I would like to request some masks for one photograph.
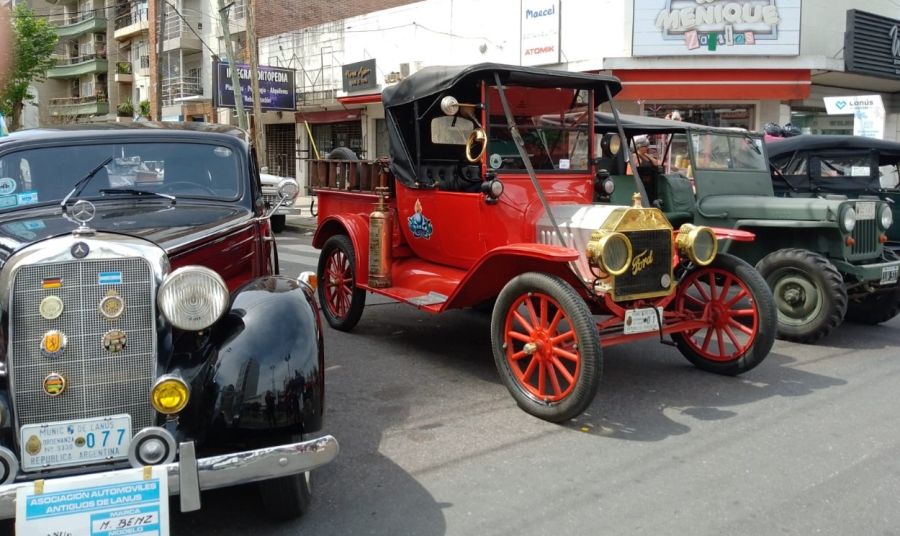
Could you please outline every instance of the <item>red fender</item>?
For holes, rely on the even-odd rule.
[[[368,285],[368,255],[369,225],[368,218],[360,214],[340,214],[327,217],[319,224],[313,237],[312,246],[321,249],[326,241],[334,235],[343,234],[348,235],[353,245],[356,258],[356,282],[360,285]]]
[[[441,310],[471,306],[498,294],[504,285],[517,275],[527,272],[541,272],[559,276],[569,282],[578,291],[581,285],[577,277],[566,263],[579,259],[579,253],[574,249],[552,245],[529,243],[520,243],[498,247],[488,252],[471,268],[444,305]]]
[[[718,240],[723,240],[728,239],[741,242],[751,242],[755,240],[755,235],[753,232],[741,230],[715,227],[711,227],[715,234]]]

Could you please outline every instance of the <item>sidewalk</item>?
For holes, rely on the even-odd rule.
[[[317,198],[314,196],[298,196],[295,201],[294,206],[300,209],[300,214],[296,215],[287,215],[286,222],[287,227],[302,231],[314,231],[317,226],[317,218],[311,214],[310,205]],[[318,208],[316,204],[316,209]]]

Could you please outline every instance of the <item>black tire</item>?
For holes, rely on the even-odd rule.
[[[350,331],[355,327],[361,316],[366,301],[366,292],[357,286],[355,280],[356,260],[354,248],[348,236],[344,235],[334,235],[326,241],[319,257],[317,272],[319,301],[323,315],[332,328],[343,331]],[[332,270],[333,266],[329,267],[328,263],[334,257],[334,263],[350,268],[344,272],[345,281],[340,285],[330,279],[331,274],[326,274],[326,269]],[[341,299],[336,299],[337,293],[341,294]],[[343,290],[338,290],[338,286],[343,286]],[[348,298],[350,303],[345,303]]]
[[[337,147],[328,153],[325,159],[334,160],[341,160],[356,161],[360,159],[354,151],[347,147]]]
[[[552,422],[566,421],[581,414],[593,400],[598,388],[602,371],[602,353],[596,324],[586,304],[570,285],[558,277],[533,272],[519,275],[511,280],[501,291],[494,306],[491,324],[491,338],[496,367],[503,382],[520,407],[533,416]],[[511,308],[526,307],[524,300],[547,299],[547,318],[552,319],[558,312],[566,318],[557,322],[563,328],[562,335],[573,331],[575,346],[545,344],[551,334],[550,330],[532,333],[537,344],[526,357],[514,358],[518,354],[526,353],[525,342],[511,338],[507,340],[506,323],[512,316]],[[556,379],[548,389],[555,389],[556,395],[540,397],[533,385],[526,386],[536,373],[536,367],[541,377],[552,373]],[[556,359],[566,364],[554,365],[548,362],[549,356],[558,355],[554,348],[576,356],[575,364],[567,358]],[[524,383],[514,374],[512,361],[525,378]],[[560,372],[564,366],[573,381],[568,381]],[[529,330],[516,321],[521,332]],[[509,359],[506,351],[511,352]]]
[[[857,300],[852,300],[849,304],[845,319],[858,323],[872,325],[876,325],[887,321],[900,314],[900,289],[895,289],[891,291],[871,294]]]
[[[683,282],[678,291],[677,304],[691,302],[685,296],[691,289],[692,281],[707,282],[712,274],[717,285],[723,285],[716,299],[724,306],[716,314],[722,315],[722,310],[735,314],[734,320],[746,326],[747,320],[736,314],[750,307],[755,308],[755,317],[749,319],[751,334],[733,333],[741,346],[727,342],[735,350],[726,356],[719,355],[712,358],[708,350],[704,356],[703,347],[706,342],[706,328],[690,333],[673,333],[672,338],[680,352],[699,369],[717,374],[733,376],[749,371],[759,365],[769,353],[775,341],[777,311],[770,291],[760,273],[747,262],[728,254],[719,254],[709,266],[697,267],[683,277]],[[729,274],[737,280],[728,283],[729,287],[725,288],[725,274]],[[727,334],[722,330],[715,336],[725,339]],[[749,294],[744,298],[736,298],[743,290]],[[715,317],[709,329],[715,330]],[[732,318],[730,314],[723,318]],[[739,300],[729,304],[734,299]],[[755,334],[752,328],[755,324]]]
[[[311,490],[311,472],[305,472],[289,476],[267,480],[262,480],[257,483],[260,497],[264,510],[269,517],[281,520],[288,520],[295,519],[309,512],[312,497]],[[284,441],[288,443],[303,441],[300,435]]]
[[[274,233],[280,233],[284,231],[286,227],[286,215],[272,215],[270,219],[272,229]]]
[[[835,266],[822,255],[801,249],[782,249],[769,254],[757,264],[757,268],[763,276],[772,292],[778,312],[778,338],[801,343],[813,343],[828,335],[842,323],[848,307],[847,293],[842,276]]]

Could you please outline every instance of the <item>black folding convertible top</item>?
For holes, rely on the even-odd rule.
[[[494,73],[498,73],[502,84],[544,88],[561,87],[583,89],[603,90],[604,85],[608,85],[613,96],[621,90],[621,84],[618,78],[608,75],[592,74],[491,63],[483,63],[469,66],[436,66],[423,68],[399,83],[384,90],[382,98],[385,109],[412,103],[416,100],[439,94],[457,85],[467,85],[475,81],[494,82]],[[600,91],[598,103],[604,101],[605,91]]]
[[[857,136],[839,135],[801,135],[795,137],[779,140],[774,140],[767,143],[767,151],[770,159],[799,152],[826,152],[830,154],[845,152],[857,152],[864,150],[876,152],[879,156],[879,165],[889,165],[900,161],[900,143],[892,141]]]

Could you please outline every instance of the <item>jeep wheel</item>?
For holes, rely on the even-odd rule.
[[[842,276],[833,264],[821,255],[803,249],[781,249],[770,254],[757,263],[757,268],[764,277],[772,292],[778,312],[778,336],[783,339],[803,343],[813,343],[826,336],[841,324],[847,310],[848,299]]]
[[[280,233],[284,231],[286,227],[286,215],[272,215],[270,219],[272,229],[274,233]]]
[[[900,289],[895,289],[891,291],[871,294],[857,300],[854,300],[849,303],[845,319],[855,322],[872,325],[883,323],[897,316],[900,311]]]
[[[365,303],[366,295],[365,291],[357,287],[355,282],[356,260],[352,243],[347,235],[335,235],[328,239],[324,245],[319,258],[317,273],[319,299],[323,314],[331,327],[344,331],[351,331],[360,319]]]
[[[560,278],[538,273],[526,273],[513,278],[502,290],[493,309],[491,325],[492,345],[496,366],[504,383],[521,408],[532,415],[551,422],[565,421],[582,413],[592,401],[596,393],[602,371],[602,354],[596,325],[588,307],[571,286]]]
[[[708,327],[671,335],[676,345],[689,361],[702,370],[725,375],[737,375],[748,371],[759,365],[768,354],[774,342],[776,326],[776,310],[770,293],[763,278],[751,265],[736,257],[720,253],[710,265],[696,268],[686,275],[678,289],[675,302],[675,309],[678,313],[696,317],[708,323]]]

